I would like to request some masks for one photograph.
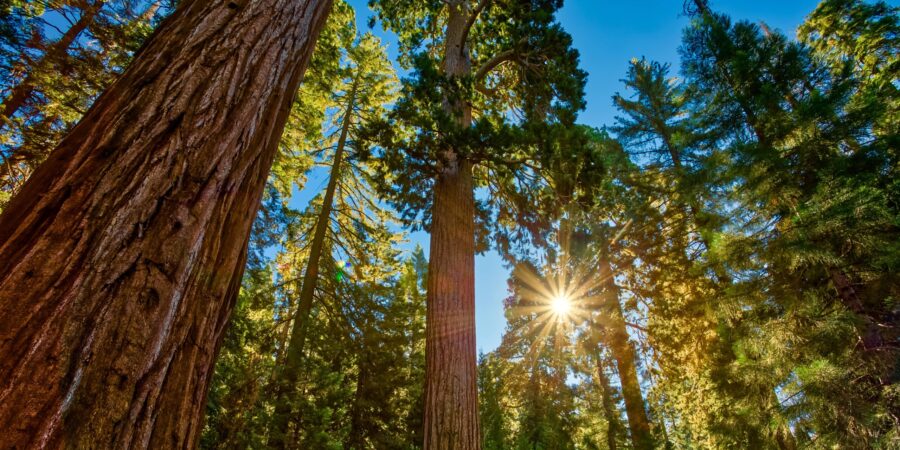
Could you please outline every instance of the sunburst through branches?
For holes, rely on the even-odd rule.
[[[526,337],[531,343],[527,356],[534,357],[548,344],[553,345],[559,350],[568,345],[575,332],[576,327],[590,320],[592,311],[596,310],[601,300],[599,289],[602,282],[596,271],[580,270],[578,265],[563,255],[556,264],[549,264],[541,269],[525,263],[519,264],[514,271],[516,304],[510,311],[516,317],[527,319],[520,324],[525,328],[522,337]]]
[[[568,315],[571,309],[572,303],[571,299],[567,295],[563,294],[562,295],[558,295],[552,299],[551,303],[551,307],[555,315],[559,317],[563,317]]]

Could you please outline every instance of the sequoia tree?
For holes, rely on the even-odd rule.
[[[431,234],[427,303],[426,360],[425,449],[476,449],[481,447],[477,395],[474,308],[474,257],[476,250],[476,217],[486,217],[475,200],[474,189],[489,182],[509,180],[519,164],[529,160],[528,145],[514,145],[528,140],[531,125],[548,121],[571,123],[582,105],[584,74],[577,67],[578,53],[571,48],[571,39],[555,21],[554,13],[562,4],[557,0],[531,1],[483,0],[476,4],[467,0],[431,1],[424,4],[393,0],[373,2],[385,26],[400,34],[401,63],[413,70],[391,115],[392,122],[380,127],[381,156],[390,176],[384,178],[389,198],[407,219],[423,219]],[[397,131],[396,123],[405,124],[416,131],[410,136]]]
[[[249,231],[292,100],[331,4],[329,0],[262,0],[219,2],[186,1],[164,22],[116,83],[107,90],[13,198],[0,218],[0,403],[0,447],[119,447],[184,448],[196,446],[206,389],[218,345],[234,302],[244,265]]]

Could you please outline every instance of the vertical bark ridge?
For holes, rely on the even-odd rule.
[[[477,373],[474,302],[475,205],[472,164],[452,148],[447,148],[442,159],[442,173],[434,180],[430,251],[427,287],[426,370],[424,433],[424,447],[428,450],[477,450],[481,448],[477,394]],[[446,28],[443,68],[444,75],[453,78],[468,76],[471,71],[469,51],[465,42],[469,17],[466,0],[448,3],[449,16]],[[471,107],[463,100],[444,97],[444,109],[456,119],[461,128],[471,127]]]
[[[299,80],[330,7],[330,0],[259,0],[245,3],[186,0],[153,36],[119,80],[110,87],[12,200],[0,218],[0,424],[0,448],[32,447],[185,448],[196,446],[212,363],[239,286],[251,223]]]

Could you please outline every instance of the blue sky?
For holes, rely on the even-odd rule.
[[[678,67],[678,49],[682,30],[689,22],[682,14],[682,0],[635,0],[626,2],[609,0],[568,0],[557,18],[571,35],[581,55],[581,67],[589,73],[586,91],[587,107],[578,120],[584,124],[598,127],[612,124],[616,113],[611,100],[613,93],[622,90],[621,81],[630,59],[644,57]],[[476,313],[477,345],[480,351],[489,352],[498,346],[506,324],[501,301],[508,295],[506,288],[509,269],[504,267],[498,254],[492,251],[476,258]],[[762,20],[772,29],[778,29],[790,36],[794,36],[796,28],[816,5],[819,0],[714,0],[710,3],[715,10],[730,15],[733,19]],[[366,30],[367,19],[371,14],[364,0],[348,0],[356,8],[360,32]],[[396,39],[377,27],[373,32],[389,45],[388,51],[391,56],[396,56]],[[410,235],[409,249],[419,244],[428,250],[428,235],[422,231]],[[308,187],[319,188],[322,180],[311,177]]]

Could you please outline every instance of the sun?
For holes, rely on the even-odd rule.
[[[554,313],[558,316],[567,316],[571,310],[572,306],[571,300],[568,296],[564,294],[554,296],[551,300],[551,307]]]

